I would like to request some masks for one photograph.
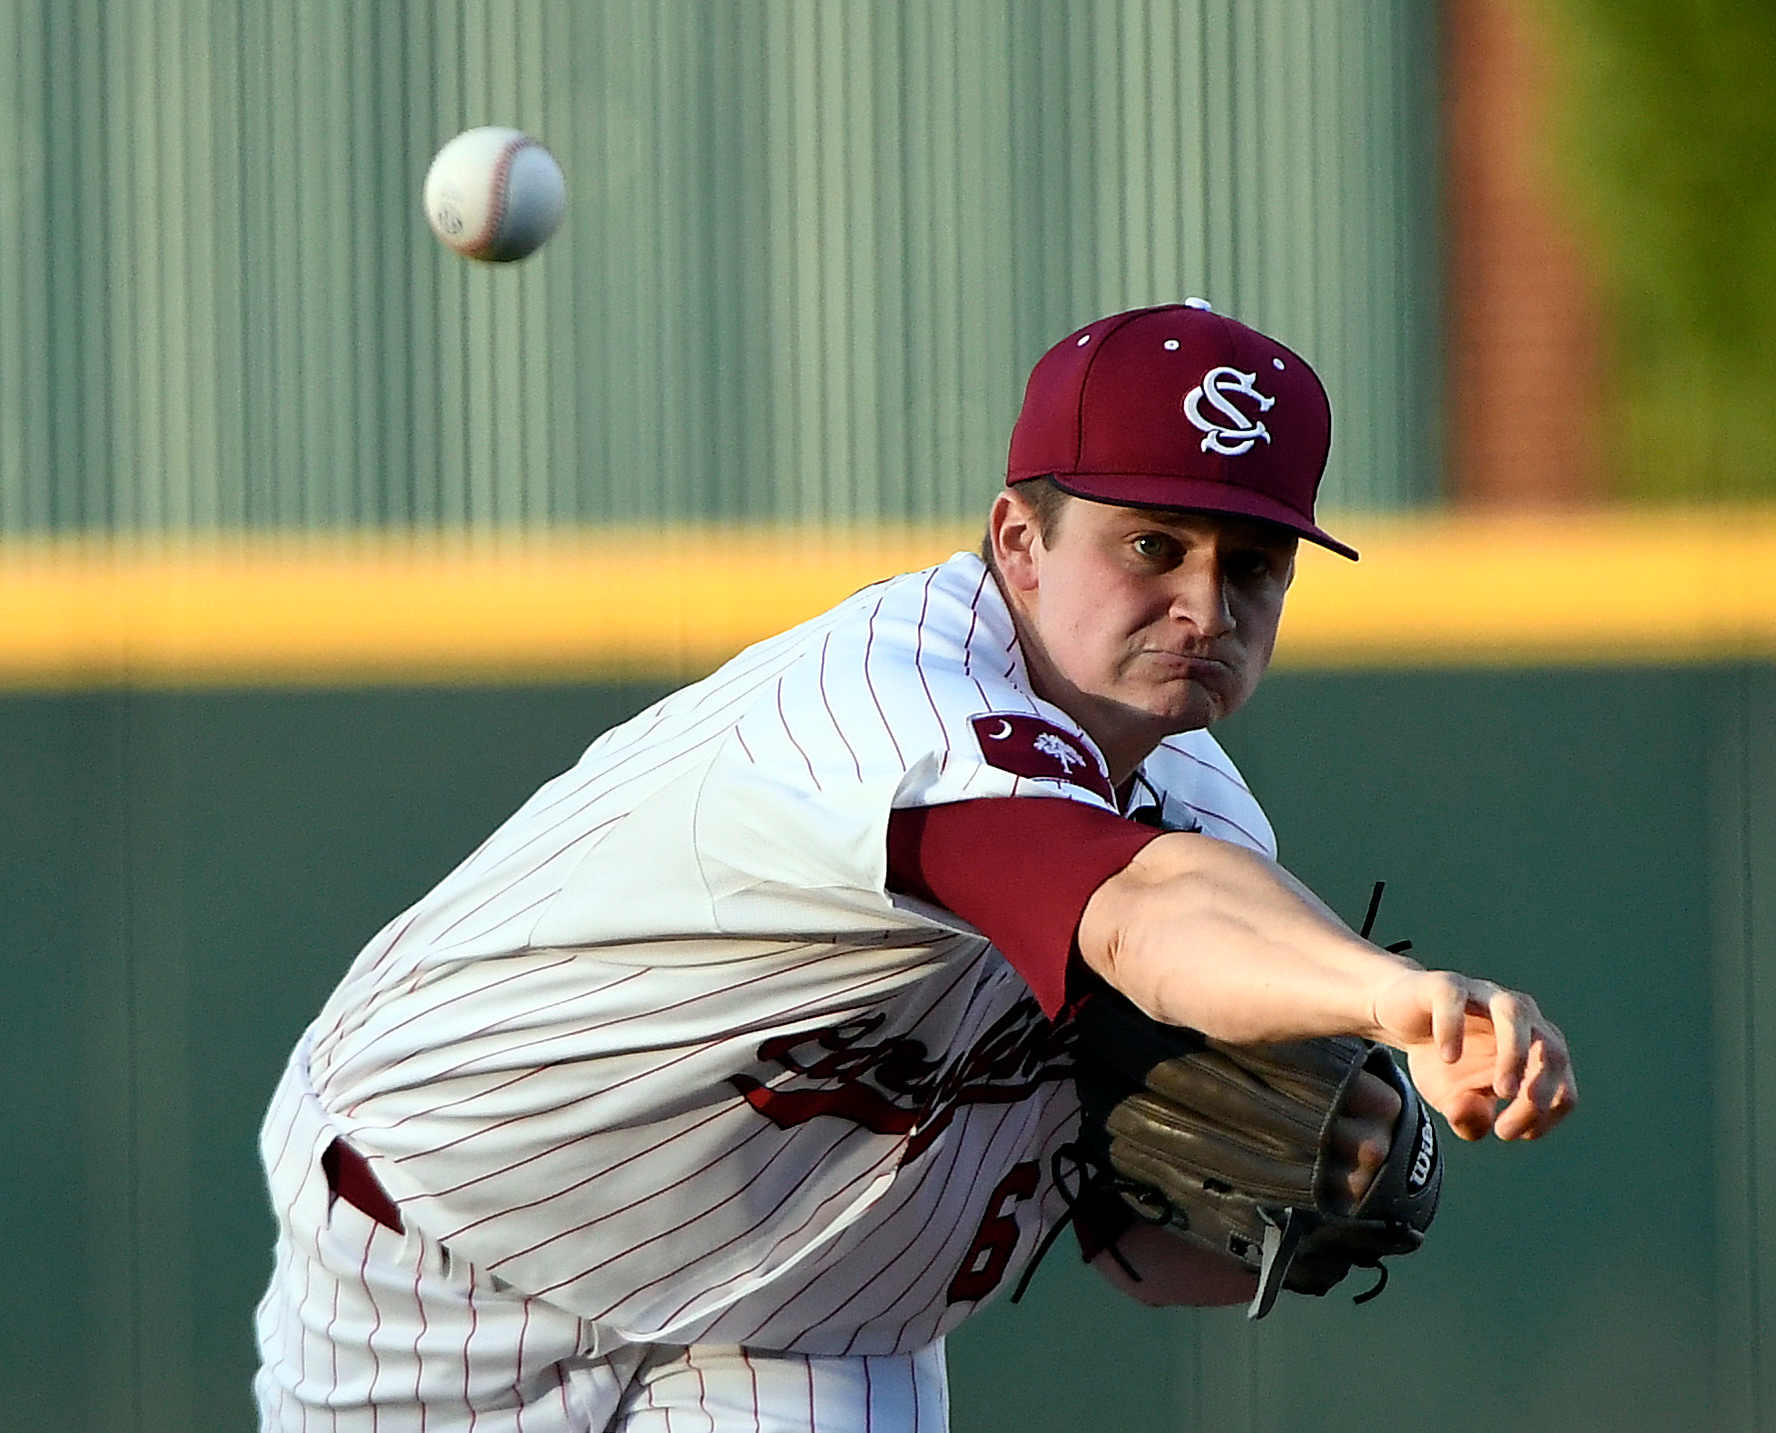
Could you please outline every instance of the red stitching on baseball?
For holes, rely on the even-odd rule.
[[[531,146],[535,142],[527,137],[520,137],[506,146],[495,166],[492,177],[492,192],[488,215],[482,231],[472,244],[464,248],[464,252],[474,258],[486,257],[493,242],[498,233],[507,208],[508,176],[516,155],[523,149]]]

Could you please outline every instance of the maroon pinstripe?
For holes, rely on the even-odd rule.
[[[826,659],[830,641],[830,633],[821,643],[818,684],[823,706],[836,733],[851,759],[856,779],[861,782],[863,775],[862,765],[854,748],[845,736],[843,727],[833,709],[826,683]]]
[[[1090,738],[1030,690],[1009,613],[979,558],[964,553],[939,567],[870,587],[598,738],[575,767],[544,786],[422,900],[376,934],[310,1029],[268,1117],[263,1148],[281,1228],[276,1272],[261,1311],[261,1405],[269,1427],[287,1428],[326,1406],[346,1429],[426,1426],[531,1433],[714,1433],[942,1429],[942,1338],[993,1291],[949,1299],[957,1271],[1012,1273],[1064,1207],[1052,1186],[1010,1172],[1044,1168],[1076,1117],[1062,1049],[1015,970],[970,926],[883,886],[888,809],[1023,794],[1106,805],[1097,786],[1001,770],[982,751],[971,720],[988,712],[1028,713],[1090,756]],[[1216,831],[1270,854],[1268,824],[1213,741],[1195,734],[1166,743],[1142,771],[1148,786]],[[327,1196],[314,1159],[336,1137],[358,1150],[403,1215],[400,1234]]]
[[[868,624],[868,634],[862,657],[862,672],[864,684],[870,695],[886,736],[894,752],[896,760],[904,766],[906,762],[899,743],[894,734],[893,726],[882,706],[880,697],[869,671],[869,662],[876,636],[875,627],[876,615],[880,608],[879,603],[877,609],[871,613]]]
[[[800,743],[796,741],[793,731],[783,710],[782,693],[782,683],[780,679],[775,688],[776,710],[786,738],[801,758],[816,792],[822,789],[812,761]]]

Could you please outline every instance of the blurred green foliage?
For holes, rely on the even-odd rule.
[[[1611,323],[1616,394],[1610,418],[1616,472],[1627,496],[1714,498],[1776,496],[1776,4],[1771,0],[1539,0],[1552,44],[1557,163],[1598,261]]]

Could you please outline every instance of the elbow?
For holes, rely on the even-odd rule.
[[[1144,846],[1128,864],[1101,884],[1086,903],[1075,935],[1079,956],[1087,969],[1125,996],[1150,1017],[1165,1020],[1163,988],[1173,971],[1165,950],[1180,929],[1200,928],[1213,878],[1211,866],[1231,853],[1235,859],[1258,859],[1246,851],[1197,833],[1174,832],[1164,834]]]

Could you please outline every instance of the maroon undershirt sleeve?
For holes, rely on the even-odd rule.
[[[1045,1015],[1054,1018],[1067,1002],[1068,976],[1080,917],[1092,893],[1161,831],[1095,807],[1063,798],[1018,797],[985,799],[893,811],[888,825],[888,888],[934,903],[968,921],[989,938],[1029,985]]]
[[[1029,985],[1045,1015],[1053,1019],[1068,1002],[1069,975],[1077,959],[1076,932],[1085,906],[1097,888],[1161,831],[1067,798],[988,798],[892,812],[888,829],[888,888],[927,900],[967,920],[991,940]],[[1127,1204],[1108,1189],[1087,1190],[1073,1208],[1075,1233],[1086,1262],[1117,1241],[1135,1219]]]

